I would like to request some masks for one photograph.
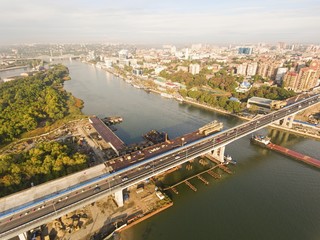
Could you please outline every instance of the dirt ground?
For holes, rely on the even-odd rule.
[[[56,239],[83,240],[88,239],[101,239],[117,227],[121,226],[124,223],[130,223],[136,219],[141,217],[148,213],[154,211],[171,200],[167,198],[160,200],[156,194],[155,185],[150,182],[144,182],[123,191],[125,203],[123,207],[118,208],[112,196],[109,196],[105,199],[94,203],[76,211],[71,213],[48,224],[43,232],[44,233],[43,237],[48,234],[51,240]]]
[[[320,122],[320,104],[318,104],[314,106],[309,108],[304,111],[303,111],[295,116],[295,119],[307,122],[310,121],[312,121],[312,118],[309,116],[314,116],[315,120],[319,121],[316,124]]]

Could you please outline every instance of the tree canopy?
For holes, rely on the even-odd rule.
[[[87,156],[79,153],[72,147],[58,142],[43,142],[28,151],[17,154],[12,154],[0,156],[0,197],[30,187],[32,183],[36,185],[83,169],[87,166]]]
[[[70,97],[67,92],[63,90],[62,85],[64,80],[62,80],[68,76],[68,69],[62,65],[55,65],[54,67],[44,72],[40,72],[33,76],[4,83],[0,85],[0,144],[10,142],[23,133],[34,129],[38,127],[42,124],[50,124],[55,121],[62,118],[67,115],[69,110],[68,101]]]

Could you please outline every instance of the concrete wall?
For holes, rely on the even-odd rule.
[[[43,196],[65,189],[78,183],[82,182],[100,175],[107,172],[104,164],[101,164],[65,177],[50,181],[30,188],[8,196],[0,199],[0,212],[6,211],[6,210],[14,208],[21,205],[22,203],[26,203],[31,202]]]

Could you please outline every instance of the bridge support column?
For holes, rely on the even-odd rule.
[[[224,160],[225,146],[223,146],[219,148],[213,150],[212,155],[213,157],[217,159],[221,162],[222,162],[223,164]]]
[[[291,115],[288,123],[288,127],[291,128],[292,128],[293,123],[295,115]]]
[[[114,197],[115,195],[115,200],[118,206],[118,207],[122,207],[124,204],[123,197],[123,193],[122,189],[120,190],[116,192],[115,191]]]
[[[288,127],[288,128],[292,128],[293,123],[294,119],[294,116],[296,115],[292,115],[288,116],[284,118],[282,123],[281,126]]]
[[[27,237],[27,233],[25,232],[18,235],[18,236],[20,240],[27,240],[28,238]]]

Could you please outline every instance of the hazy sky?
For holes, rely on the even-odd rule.
[[[192,0],[80,0],[0,0],[0,44],[23,43],[57,43],[113,42],[157,44],[162,43],[193,43],[197,42],[210,43],[242,43],[265,42],[276,42],[280,41],[291,42],[320,43],[320,0]]]

